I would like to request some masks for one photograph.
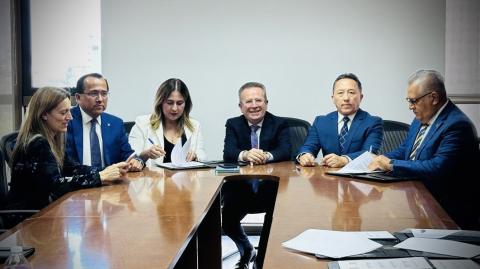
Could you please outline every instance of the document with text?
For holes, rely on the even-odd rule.
[[[383,173],[383,171],[370,171],[368,170],[368,166],[373,160],[373,156],[374,156],[371,152],[367,151],[366,151],[339,170],[335,171],[328,171],[327,174],[340,175],[362,174],[375,173]]]

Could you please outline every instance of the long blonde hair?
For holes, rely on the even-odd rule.
[[[38,137],[41,136],[46,139],[59,166],[61,169],[63,167],[65,143],[65,133],[55,133],[49,128],[45,120],[41,119],[43,115],[50,112],[60,103],[71,96],[65,89],[53,87],[44,87],[39,89],[38,89],[32,97],[29,103],[27,115],[20,129],[12,156],[12,163],[21,152],[25,153],[30,143]]]
[[[185,125],[190,131],[194,132],[194,128],[192,123],[189,117],[189,114],[193,106],[188,89],[186,85],[183,81],[179,79],[171,78],[162,83],[158,89],[155,98],[154,112],[150,118],[150,124],[153,130],[158,130],[160,123],[164,124],[164,117],[162,108],[163,102],[165,102],[168,98],[172,92],[177,91],[181,94],[184,99],[185,103],[185,107],[182,116],[178,119],[177,130],[178,133],[183,134]]]

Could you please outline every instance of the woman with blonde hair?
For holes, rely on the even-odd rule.
[[[186,161],[201,161],[206,159],[206,155],[203,146],[203,141],[199,122],[189,117],[190,112],[192,108],[192,103],[188,89],[184,82],[179,79],[171,78],[162,83],[158,89],[155,98],[154,110],[153,114],[138,116],[135,121],[135,125],[132,128],[129,135],[129,143],[138,155],[145,161],[149,159],[148,163],[162,163],[171,162],[171,153],[174,145],[181,142],[183,146],[188,140],[190,145]]]
[[[71,105],[69,93],[63,89],[52,87],[44,87],[37,90],[30,101],[27,115],[18,134],[17,141],[12,156],[11,166],[12,168],[11,187],[7,196],[7,209],[41,209],[67,192],[83,188],[102,186],[102,182],[117,179],[125,174],[128,168],[128,164],[124,162],[112,165],[99,172],[94,168],[77,164],[71,161],[69,157],[65,155],[65,135],[68,123],[72,118],[70,111]]]

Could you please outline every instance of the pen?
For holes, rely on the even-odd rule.
[[[148,138],[148,141],[153,145],[155,145],[154,141],[150,138]]]
[[[129,162],[132,158],[136,156],[135,152],[134,152],[127,158],[126,162]]]

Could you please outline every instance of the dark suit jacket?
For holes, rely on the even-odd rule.
[[[382,119],[378,117],[369,115],[369,113],[359,109],[351,125],[346,137],[345,148],[346,155],[353,159],[357,157],[364,152],[372,149],[372,152],[377,152],[380,148],[383,137],[383,128]],[[331,153],[340,155],[338,127],[338,112],[334,111],[324,116],[317,116],[312,126],[309,131],[306,139],[304,145],[300,148],[299,153],[310,153],[315,157],[321,148],[324,156]]]
[[[124,161],[134,152],[128,142],[128,138],[125,132],[123,121],[119,118],[105,112],[101,114],[101,129],[103,144],[103,154],[105,166]],[[67,137],[66,154],[72,158],[75,162],[83,163],[83,130],[82,115],[79,107],[77,106],[71,109],[71,111],[73,118],[69,123],[67,133]]]
[[[291,146],[289,134],[288,125],[283,118],[275,116],[267,111],[262,126],[260,136],[260,147],[262,150],[270,152],[273,156],[273,161],[284,161],[289,160],[290,156]],[[226,134],[224,142],[224,153],[223,157],[226,162],[237,162],[239,153],[244,150],[251,150],[251,145],[250,136],[251,130],[245,117],[243,115],[235,118],[228,119],[225,126],[226,128]]]
[[[478,174],[476,169],[480,163],[476,131],[472,123],[468,118],[456,105],[450,101],[432,125],[417,152],[415,161],[408,160],[414,141],[422,123],[416,119],[412,121],[406,140],[396,149],[384,155],[393,160],[393,173],[398,176],[414,177],[422,180],[428,189],[462,228],[471,228],[473,218],[480,216],[479,211],[480,204],[478,200],[478,188],[473,187],[477,182]],[[475,214],[475,216],[466,216],[462,213]],[[477,218],[477,226],[473,228],[480,228]]]

